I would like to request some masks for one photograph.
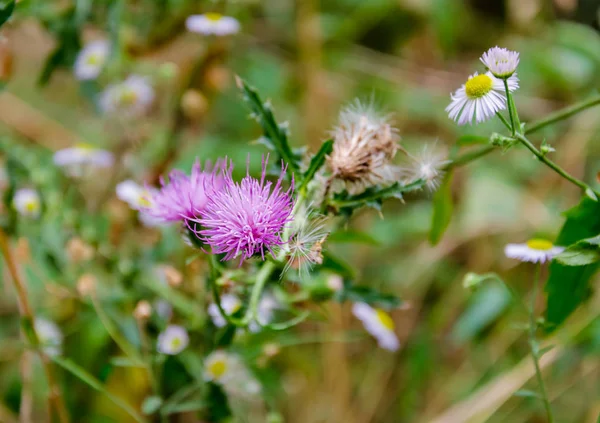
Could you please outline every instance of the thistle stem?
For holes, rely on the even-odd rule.
[[[553,423],[554,421],[550,403],[542,376],[539,361],[539,350],[536,338],[536,333],[537,325],[535,313],[535,306],[538,293],[539,282],[541,270],[541,264],[537,264],[535,268],[535,272],[533,290],[531,296],[531,300],[529,312],[529,341],[530,351],[534,364],[536,377],[546,412],[548,423]]]
[[[55,379],[54,370],[47,355],[43,351],[40,347],[39,340],[34,327],[35,317],[28,300],[26,287],[24,282],[20,277],[9,243],[7,235],[0,228],[0,249],[5,261],[13,282],[18,299],[19,309],[23,322],[23,326],[27,325],[27,329],[23,331],[25,336],[33,345],[42,362],[45,374],[47,379],[49,391],[49,400],[56,412],[61,423],[69,423],[69,417],[60,388]]]

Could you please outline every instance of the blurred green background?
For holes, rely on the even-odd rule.
[[[334,124],[340,107],[356,98],[374,99],[381,109],[392,114],[406,150],[416,153],[429,142],[449,151],[463,134],[488,135],[503,128],[495,121],[472,127],[457,127],[444,113],[451,94],[470,74],[483,69],[477,58],[495,44],[521,52],[516,100],[522,121],[530,121],[596,92],[600,81],[599,1],[592,0],[366,0],[283,0],[212,2],[177,0],[123,0],[119,15],[111,12],[111,2],[89,2],[95,11],[79,29],[84,40],[106,35],[118,39],[125,53],[122,64],[103,78],[108,79],[132,70],[153,76],[158,101],[149,117],[127,128],[102,120],[88,96],[93,87],[78,84],[69,68],[58,68],[44,87],[37,84],[41,68],[64,32],[57,23],[72,5],[68,0],[24,1],[15,19],[3,28],[5,59],[12,56],[12,72],[0,101],[0,157],[18,156],[43,194],[49,216],[43,225],[20,227],[20,236],[30,241],[22,259],[36,309],[60,322],[66,333],[65,354],[94,372],[113,392],[139,403],[147,382],[133,370],[108,365],[105,357],[115,349],[90,309],[80,305],[56,286],[74,287],[79,274],[95,273],[125,315],[134,307],[125,288],[133,263],[169,262],[179,268],[196,287],[203,267],[187,265],[176,229],[154,231],[131,227],[131,219],[114,229],[116,199],[96,180],[80,190],[91,196],[84,220],[69,232],[62,229],[65,219],[78,213],[76,203],[62,202],[67,184],[51,163],[51,152],[80,141],[114,150],[127,139],[126,166],[116,178],[152,179],[169,151],[174,152],[169,167],[188,169],[195,158],[233,157],[241,174],[249,151],[256,160],[265,149],[251,142],[260,136],[260,129],[249,117],[233,78],[239,74],[271,102],[279,121],[289,121],[292,144],[316,150]],[[351,227],[370,233],[374,239],[359,245],[330,244],[330,248],[357,269],[357,281],[400,296],[408,305],[392,313],[403,347],[396,355],[378,349],[368,337],[351,337],[361,329],[346,305],[326,304],[324,320],[305,324],[269,340],[281,344],[281,353],[272,359],[263,378],[275,380],[270,396],[288,423],[440,422],[544,422],[542,403],[517,389],[535,389],[524,336],[517,325],[526,321],[504,288],[491,282],[473,294],[461,286],[466,272],[496,272],[524,296],[530,291],[534,268],[504,258],[503,247],[507,242],[521,242],[535,235],[554,239],[562,222],[561,212],[578,203],[579,193],[520,149],[497,151],[455,172],[452,192],[454,215],[448,232],[435,248],[427,243],[432,214],[431,195],[420,194],[384,204],[382,219],[376,211],[366,209],[353,218]],[[596,422],[600,411],[600,300],[594,296],[556,334],[556,349],[545,357],[544,372],[558,422]],[[188,14],[216,9],[240,19],[242,30],[226,47],[227,53],[206,68],[194,83],[207,102],[188,111],[171,135],[178,94],[197,56],[207,45],[201,36],[185,32],[182,23]],[[557,149],[554,159],[574,175],[597,187],[596,175],[600,170],[599,109],[591,109],[534,136],[539,143],[544,138]],[[0,305],[0,421],[12,422],[19,402],[20,378],[16,305],[3,268]],[[129,421],[106,401],[75,380],[67,397],[81,408],[81,422]],[[89,268],[59,272],[66,260],[63,246],[74,232],[107,255]],[[246,421],[267,421],[263,409],[248,411]],[[197,421],[191,415],[175,421]]]

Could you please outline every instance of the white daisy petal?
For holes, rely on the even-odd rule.
[[[523,244],[508,244],[505,248],[505,255],[509,258],[517,259],[524,262],[543,263],[550,261],[556,256],[564,251],[564,247],[555,246],[549,241],[541,239],[532,239]]]
[[[110,43],[106,40],[97,40],[89,43],[80,51],[75,61],[74,68],[75,77],[79,80],[83,81],[96,79],[101,72],[105,64],[110,53]]]
[[[208,35],[212,35],[223,36],[238,33],[240,28],[239,22],[235,18],[221,15],[217,13],[207,13],[200,15],[191,15],[186,20],[186,27],[188,31]]]
[[[185,328],[177,325],[169,325],[164,331],[159,334],[157,344],[157,349],[159,353],[170,355],[177,355],[187,347],[189,343],[189,336]]]
[[[365,303],[358,302],[353,305],[352,312],[362,322],[364,327],[372,336],[376,338],[380,347],[392,351],[397,351],[401,345],[394,331],[394,324],[392,319],[384,310],[373,308]]]
[[[496,78],[506,78],[510,77],[514,74],[519,63],[519,53],[495,46],[484,53],[480,59],[481,61]]]
[[[13,208],[22,216],[29,218],[36,219],[40,217],[41,211],[41,198],[36,190],[28,188],[24,188],[16,191],[12,199]]]

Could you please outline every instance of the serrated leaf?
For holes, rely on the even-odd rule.
[[[330,270],[344,277],[350,278],[354,278],[356,274],[355,269],[349,264],[340,258],[328,251],[323,251],[323,262],[321,266],[324,269]]]
[[[564,321],[584,300],[588,298],[591,291],[589,284],[591,278],[598,268],[598,262],[582,266],[566,266],[554,260],[550,266],[550,275],[545,288],[547,299],[546,320],[551,330]],[[600,233],[600,203],[584,197],[578,206],[574,207],[564,214],[567,218],[556,241],[556,245],[570,245],[582,240],[594,237]]]
[[[327,154],[330,154],[333,148],[333,140],[330,139],[324,142],[321,146],[318,152],[313,156],[311,160],[308,168],[304,174],[302,181],[298,189],[301,192],[306,189],[307,184],[311,181],[316,173],[322,166],[325,162]]]
[[[270,104],[261,100],[256,90],[247,85],[247,83],[238,77],[237,82],[242,92],[244,101],[250,108],[252,114],[263,129],[264,135],[260,142],[265,144],[269,147],[276,151],[279,155],[290,167],[291,171],[299,171],[301,157],[294,153],[288,141],[288,128],[287,124],[280,124],[276,121]]]
[[[449,170],[446,174],[440,186],[433,196],[433,206],[432,225],[429,234],[429,240],[432,245],[436,245],[441,239],[444,233],[448,227],[451,221],[453,210],[453,206],[451,188],[453,176],[453,172]]]
[[[329,204],[339,210],[347,209],[352,210],[366,205],[371,207],[378,208],[381,203],[384,199],[397,198],[401,198],[403,193],[415,191],[422,189],[425,184],[425,180],[419,179],[404,185],[397,182],[388,187],[383,188],[377,187],[373,187],[366,190],[362,193],[357,195],[350,195],[345,191],[339,194],[336,194]]]

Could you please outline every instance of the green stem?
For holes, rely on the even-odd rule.
[[[512,134],[514,137],[517,133],[521,133],[521,127],[517,111],[512,94],[509,89],[507,79],[504,79],[503,81],[507,98],[507,102],[510,118],[512,130]]]
[[[506,119],[500,112],[497,112],[496,114],[498,117],[507,128],[508,130],[512,131],[512,127],[511,125]]]
[[[574,177],[569,174],[563,169],[555,163],[549,159],[536,148],[524,135],[520,134],[516,134],[515,137],[517,139],[535,155],[540,161],[548,166],[565,179],[584,190],[594,192],[587,184],[580,180]]]
[[[491,145],[488,145],[474,151],[469,152],[458,157],[454,160],[442,167],[442,170],[446,171],[451,169],[457,167],[467,164],[477,159],[490,153],[495,150],[495,147]]]
[[[239,327],[246,327],[256,318],[257,310],[261,295],[268,280],[276,267],[275,263],[271,261],[266,261],[260,269],[256,276],[256,280],[251,293],[250,302],[247,310],[243,318],[235,318],[231,316],[222,308],[220,296],[216,282],[216,257],[211,253],[209,261],[211,268],[210,282],[215,302],[223,318],[229,323]]]
[[[550,114],[546,117],[538,121],[529,124],[525,131],[525,134],[530,134],[556,122],[566,119],[584,110],[600,104],[600,95],[597,95],[589,99],[562,109]]]
[[[536,377],[546,412],[548,423],[553,423],[554,420],[550,404],[542,376],[539,361],[539,350],[536,338],[536,333],[537,325],[535,313],[535,306],[538,293],[538,289],[540,276],[541,264],[537,264],[535,270],[534,282],[529,312],[529,343],[531,355],[534,363]]]

